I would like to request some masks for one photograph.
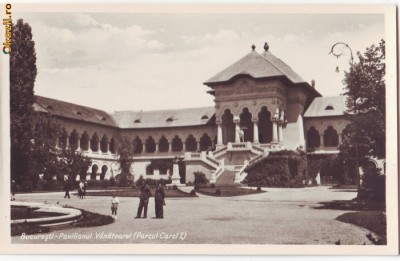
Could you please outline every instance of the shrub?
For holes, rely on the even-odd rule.
[[[193,173],[195,177],[194,182],[195,185],[204,185],[208,183],[209,182],[204,173],[200,171],[197,171]]]
[[[109,180],[109,186],[111,187],[115,187],[116,186],[116,182],[114,177],[111,177]]]
[[[192,186],[192,182],[190,181],[185,184],[188,186]]]
[[[190,195],[192,196],[196,196],[196,192],[193,188],[193,190],[191,190]]]
[[[272,152],[266,157],[248,166],[245,170],[248,174],[245,181],[249,186],[254,186],[261,187],[259,186],[278,187],[303,187],[302,180],[307,174],[306,165],[307,167],[306,154],[302,151],[278,151],[276,152]]]
[[[175,190],[177,190],[177,186],[175,185],[173,185],[172,189]]]
[[[217,189],[215,193],[216,195],[220,196],[221,194],[221,190],[219,189]]]
[[[362,185],[362,189],[358,197],[363,200],[366,201],[385,202],[385,195],[386,191],[385,182],[385,175],[380,175],[380,169],[378,169],[373,166],[363,166]]]
[[[195,185],[194,188],[195,191],[199,191],[200,187],[199,185]]]
[[[261,191],[261,187],[257,187],[257,191]]]
[[[212,188],[215,188],[215,186],[216,188],[215,183],[213,183],[209,186]]]

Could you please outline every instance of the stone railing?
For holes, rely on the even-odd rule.
[[[247,175],[248,174],[244,171],[247,166],[249,165],[249,161],[245,160],[244,163],[244,165],[237,171],[235,175],[235,179],[234,183],[240,184],[245,178]]]
[[[208,156],[206,152],[196,153],[187,152],[187,153],[183,154],[185,155],[184,159],[187,161],[191,161],[196,160],[201,161],[216,169],[220,166],[221,163],[217,160],[209,156]]]
[[[225,146],[223,147],[218,149],[213,152],[211,152],[213,156],[214,157],[216,158],[221,156],[225,154],[227,150],[227,147]]]

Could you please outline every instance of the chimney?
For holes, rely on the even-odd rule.
[[[311,83],[312,88],[316,89],[315,88],[315,80],[313,79],[312,78]]]

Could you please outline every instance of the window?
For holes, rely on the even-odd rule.
[[[206,115],[203,115],[201,118],[201,120],[207,120],[210,118]]]
[[[137,119],[133,122],[136,123],[140,123],[142,122],[138,119]]]
[[[101,118],[102,121],[106,121],[106,118],[104,117]]]
[[[47,109],[53,110],[53,108],[50,104],[49,106],[48,104]]]
[[[77,110],[76,115],[82,115],[82,114],[79,110],[78,112]]]
[[[173,120],[172,116],[171,118],[170,116],[169,119],[168,117],[166,121],[168,122],[172,122]]]
[[[326,106],[325,110],[334,110],[334,107],[331,105],[327,105],[329,106]]]

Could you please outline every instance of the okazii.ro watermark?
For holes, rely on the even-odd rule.
[[[5,9],[6,18],[3,19],[3,24],[5,27],[5,40],[3,43],[3,53],[6,54],[10,54],[11,52],[12,33],[12,27],[11,4],[6,4]]]

